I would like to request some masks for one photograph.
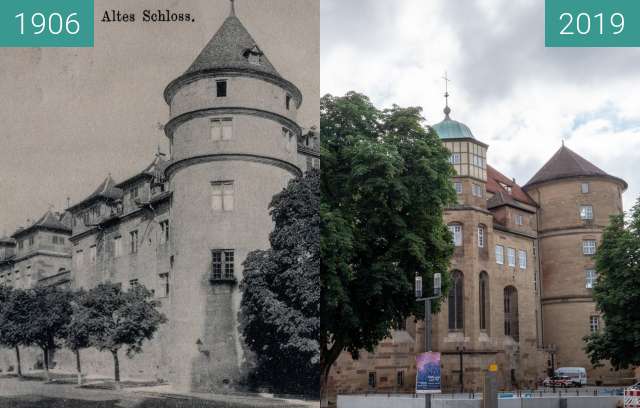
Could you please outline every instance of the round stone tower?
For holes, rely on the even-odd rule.
[[[553,360],[554,367],[587,367],[588,382],[615,381],[615,373],[611,373],[608,368],[594,370],[585,352],[583,337],[602,327],[603,321],[596,310],[592,295],[592,289],[596,276],[594,255],[600,242],[603,230],[609,222],[609,215],[623,213],[621,194],[628,188],[626,182],[605,172],[563,145],[523,188],[538,204],[538,229],[542,290],[541,295],[544,345],[550,350],[549,363]]]
[[[171,283],[169,321],[172,348],[169,352],[173,367],[170,380],[179,388],[204,391],[237,388],[247,359],[238,327],[237,317],[241,294],[237,285],[242,277],[243,262],[250,251],[269,248],[268,236],[273,227],[268,207],[273,195],[281,191],[292,177],[302,174],[297,165],[297,141],[301,130],[295,119],[303,97],[297,87],[281,77],[235,14],[232,0],[230,15],[186,72],[168,85],[164,95],[170,107],[170,119],[165,128],[171,147],[171,161],[166,170],[172,193],[171,218]]]

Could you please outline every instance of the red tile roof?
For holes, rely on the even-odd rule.
[[[494,197],[488,201],[489,209],[500,205],[515,204],[513,201],[533,206],[537,206],[534,200],[515,182],[489,165],[487,165],[487,183],[486,185],[487,191],[493,193]],[[511,193],[501,185],[502,184],[510,187]]]

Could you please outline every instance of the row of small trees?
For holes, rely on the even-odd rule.
[[[78,383],[82,383],[82,373],[80,359],[80,351],[85,348],[94,347],[100,351],[111,352],[114,362],[114,376],[116,388],[120,387],[119,358],[118,351],[124,347],[128,357],[140,352],[144,341],[151,339],[161,324],[166,322],[166,318],[158,309],[158,303],[153,300],[153,294],[142,285],[133,286],[129,291],[123,291],[120,284],[103,283],[87,291],[83,290],[74,291],[55,287],[38,287],[31,289],[16,289],[0,285],[0,345],[14,349],[16,353],[17,373],[21,377],[20,347],[36,346],[42,350],[46,381],[49,380],[50,357],[56,349],[65,347],[75,352]]]

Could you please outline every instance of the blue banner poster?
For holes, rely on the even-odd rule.
[[[416,385],[416,393],[441,393],[441,356],[439,352],[427,352],[416,355],[416,366],[417,370]]]

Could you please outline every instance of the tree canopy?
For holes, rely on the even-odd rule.
[[[597,308],[602,314],[604,325],[600,330],[586,337],[586,351],[595,365],[601,365],[603,360],[608,360],[615,369],[625,369],[631,366],[640,366],[640,294],[640,198],[632,209],[630,218],[626,223],[623,215],[612,216],[609,225],[604,231],[601,243],[596,254],[596,267],[598,278],[593,290],[593,294]]]
[[[292,180],[285,190],[275,196],[270,204],[271,212],[275,227],[270,236],[271,249],[251,252],[244,263],[244,276],[241,286],[243,290],[240,315],[241,328],[248,347],[257,355],[257,367],[254,377],[262,385],[269,385],[280,392],[314,394],[318,392],[320,351],[318,342],[320,326],[319,306],[320,300],[320,259],[319,242],[320,226],[319,209],[320,193],[319,184],[320,180],[319,171],[314,169],[306,173],[304,177]]]
[[[414,276],[420,274],[430,291],[435,272],[443,273],[443,293],[447,290],[449,280],[446,273],[453,250],[450,234],[443,220],[443,209],[457,200],[451,182],[453,170],[448,161],[450,155],[433,130],[422,125],[421,107],[402,108],[398,106],[383,110],[377,109],[365,95],[351,92],[342,97],[327,95],[321,99],[321,151],[322,159],[321,186],[321,322],[321,344],[323,385],[331,365],[344,349],[356,356],[360,349],[372,350],[389,332],[395,323],[411,315],[422,315],[413,293]]]

